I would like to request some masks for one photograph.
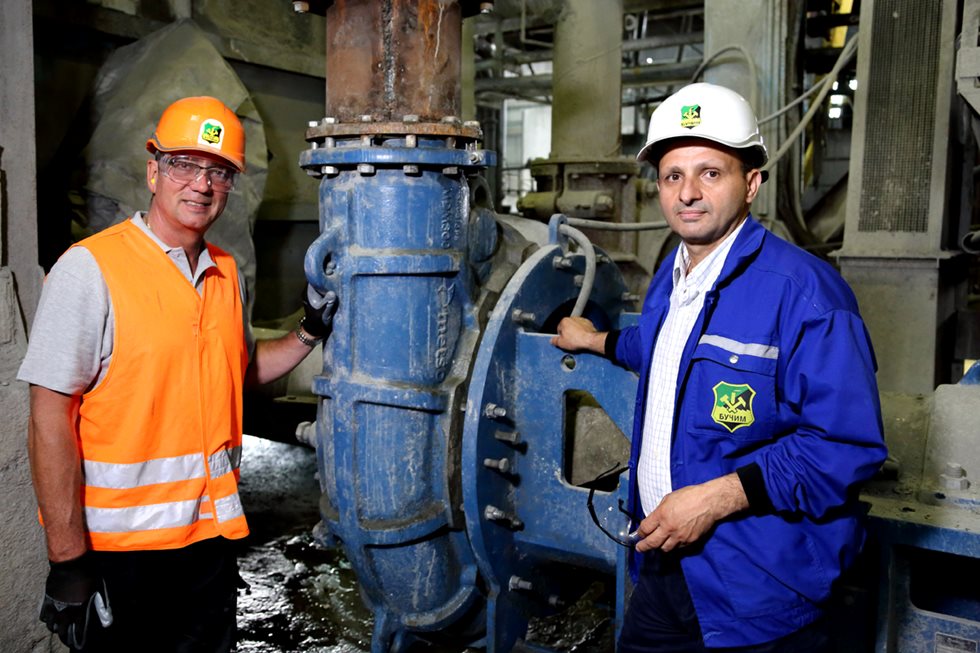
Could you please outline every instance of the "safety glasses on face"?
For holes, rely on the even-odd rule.
[[[594,505],[594,496],[597,488],[607,488],[615,478],[617,483],[613,484],[611,490],[615,489],[618,485],[618,477],[629,468],[621,465],[617,464],[594,479],[581,486],[589,488],[587,504],[590,515],[594,523],[607,537],[621,546],[632,548],[642,538],[636,531],[634,525],[640,523],[625,509],[623,499],[618,499],[617,506],[609,506],[601,511],[597,511]]]
[[[237,178],[237,171],[229,167],[220,165],[204,166],[198,164],[186,156],[168,156],[161,157],[160,166],[162,174],[173,180],[174,182],[185,185],[198,182],[202,175],[206,176],[209,185],[215,192],[228,192],[233,189]]]

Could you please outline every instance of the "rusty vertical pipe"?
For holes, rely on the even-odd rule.
[[[404,115],[416,115],[422,121],[438,121],[447,116],[459,116],[460,109],[461,9],[457,0],[335,0],[327,12],[327,66],[326,113],[342,122],[359,120],[370,114],[375,121],[401,120]]]
[[[618,157],[621,151],[620,130],[622,28],[623,0],[567,0],[555,28],[553,70],[552,159],[604,159]]]
[[[474,42],[475,34],[475,18],[471,17],[464,20],[462,24],[461,65],[461,75],[460,84],[462,93],[461,102],[460,117],[465,121],[476,120],[475,79],[476,74]]]

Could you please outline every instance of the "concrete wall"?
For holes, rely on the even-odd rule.
[[[30,0],[6,0],[0,9],[0,61],[4,61],[4,73],[0,77],[0,417],[0,486],[4,491],[0,504],[0,602],[0,650],[12,653],[58,650],[61,646],[38,621],[37,609],[47,570],[42,533],[36,519],[36,504],[31,485],[25,445],[28,410],[28,388],[14,379],[26,346],[26,326],[33,314],[41,282],[37,253],[33,40]]]

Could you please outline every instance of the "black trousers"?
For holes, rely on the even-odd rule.
[[[618,647],[620,653],[828,653],[832,650],[828,630],[823,619],[777,640],[753,646],[729,648],[706,648],[690,594],[678,559],[671,554],[646,554],[639,580],[631,597],[625,616]]]
[[[104,630],[96,620],[87,637],[85,648],[74,653],[110,653],[139,651],[143,653],[225,653],[233,650],[236,642],[236,622],[238,571],[236,551],[232,542],[220,537],[202,541],[180,549],[159,551],[93,552],[92,556],[105,580],[113,617],[113,624]]]

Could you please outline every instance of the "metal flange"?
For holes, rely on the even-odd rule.
[[[368,135],[379,137],[387,136],[396,137],[407,135],[413,135],[440,137],[454,137],[466,140],[482,140],[483,132],[478,122],[472,121],[461,122],[445,119],[439,122],[395,121],[384,121],[336,122],[327,117],[306,130],[306,141],[330,137],[336,138],[353,137]]]

